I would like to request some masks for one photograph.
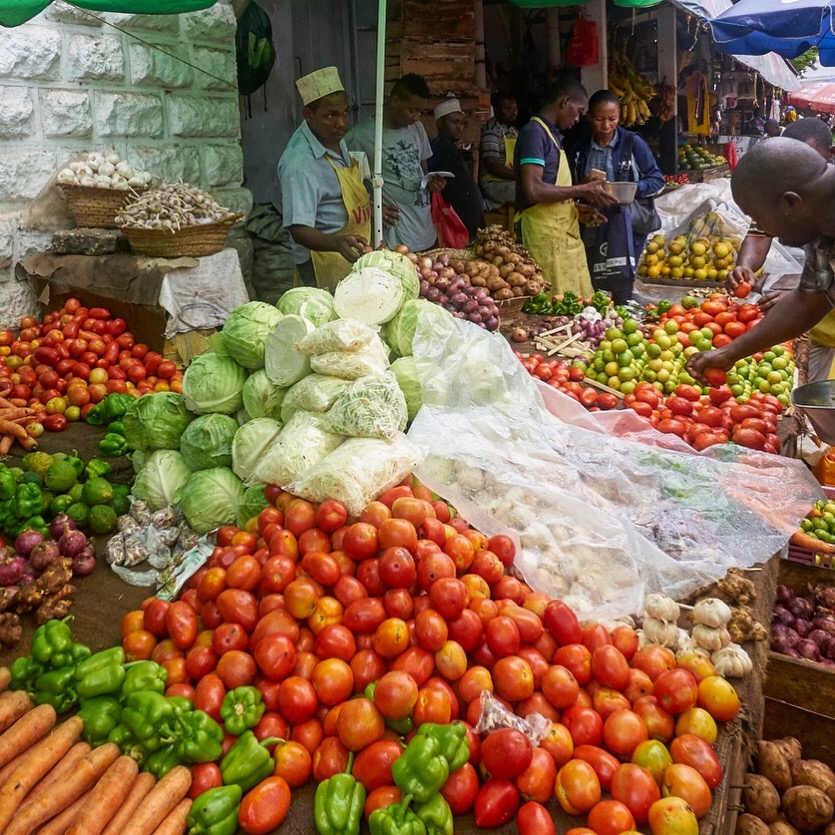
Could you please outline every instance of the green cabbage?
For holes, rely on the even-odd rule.
[[[179,451],[173,450],[157,450],[148,455],[134,482],[132,493],[138,499],[144,500],[152,511],[159,510],[174,503],[178,492],[184,488],[192,474]]]
[[[189,424],[180,439],[180,451],[188,467],[193,471],[216,467],[232,467],[232,442],[238,429],[238,422],[232,417],[220,414],[208,414],[197,418]]]
[[[237,476],[247,483],[251,481],[254,470],[271,445],[277,438],[281,430],[281,425],[273,419],[267,418],[257,418],[246,423],[237,430],[232,445],[232,468]]]
[[[420,284],[416,267],[407,256],[392,250],[376,250],[364,255],[355,262],[352,268],[353,273],[368,267],[374,267],[389,273],[399,279],[404,291],[404,300],[415,299],[419,298]]]
[[[238,527],[244,528],[249,521],[254,517],[258,516],[262,510],[269,506],[269,504],[264,495],[265,485],[259,484],[248,487],[244,492],[243,497],[238,507],[237,522]]]
[[[325,415],[325,427],[335,433],[351,437],[390,439],[407,427],[407,404],[395,377],[390,372],[379,375],[363,377],[355,381],[336,401]]]
[[[204,534],[228,524],[236,524],[239,506],[244,494],[244,485],[230,469],[215,467],[192,473],[182,491],[179,499],[186,521],[197,533]]]
[[[392,320],[387,324],[386,339],[391,348],[400,356],[410,356],[412,352],[412,344],[417,326],[419,315],[429,317],[429,326],[433,328],[437,327],[447,327],[453,318],[451,314],[439,305],[422,299],[413,299],[405,302]]]
[[[242,390],[246,377],[246,371],[231,358],[212,353],[206,353],[195,358],[188,367],[182,381],[183,395],[187,407],[198,414],[218,413],[225,414],[233,414],[243,406]]]
[[[243,402],[246,412],[251,419],[265,417],[279,419],[285,395],[288,390],[277,386],[270,382],[265,369],[259,369],[249,376],[244,384],[242,392]]]
[[[276,307],[284,315],[293,314],[300,315],[317,327],[337,318],[334,308],[334,301],[332,295],[326,290],[314,287],[296,287],[285,292],[278,301]]]
[[[395,376],[406,401],[408,412],[409,423],[413,420],[423,403],[419,376],[414,358],[410,356],[405,356],[394,361],[391,365],[390,370]]]
[[[281,318],[281,312],[271,305],[261,301],[252,301],[237,308],[229,316],[222,330],[224,349],[232,359],[245,368],[253,370],[264,367],[264,354],[266,338]]]
[[[175,392],[160,392],[152,394],[148,394],[133,400],[128,406],[123,421],[126,438],[130,447],[139,450],[177,449],[181,435],[194,416],[189,412],[183,395]]]

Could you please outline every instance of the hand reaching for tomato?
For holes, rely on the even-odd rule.
[[[700,352],[692,355],[687,361],[685,367],[690,375],[701,382],[714,386],[722,386],[726,380],[725,372],[733,366],[735,358],[729,355],[724,348]]]

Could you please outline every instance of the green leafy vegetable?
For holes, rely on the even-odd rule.
[[[234,418],[221,414],[207,414],[197,418],[189,424],[180,439],[180,451],[188,467],[193,471],[215,467],[232,467],[232,442],[238,429],[238,423]]]
[[[259,484],[246,488],[238,508],[237,519],[238,526],[242,528],[254,517],[269,505],[264,495],[265,485]]]
[[[198,414],[220,413],[230,415],[239,410],[243,404],[242,391],[247,372],[230,357],[221,356],[215,353],[206,353],[195,358],[188,367],[182,380],[183,394],[187,407]]]
[[[402,286],[405,300],[415,299],[419,297],[420,284],[416,267],[407,256],[392,250],[375,250],[362,256],[352,267],[352,272],[357,272],[368,267],[373,267],[389,273],[398,279]]]
[[[265,369],[259,369],[249,376],[244,384],[242,392],[243,404],[249,419],[268,417],[276,419],[280,418],[282,405],[287,389],[274,385],[269,379]]]
[[[276,307],[284,315],[294,314],[299,315],[311,322],[314,326],[318,327],[336,318],[333,296],[325,289],[310,287],[298,287],[286,291],[278,301]]]
[[[271,305],[258,301],[253,301],[239,307],[231,313],[222,330],[224,349],[239,365],[251,370],[262,368],[264,364],[264,351],[267,336],[282,317],[281,312]]]
[[[176,495],[184,488],[190,477],[191,473],[181,453],[175,450],[158,450],[148,454],[134,482],[132,493],[136,498],[146,501],[151,510],[156,511],[174,503]]]
[[[237,430],[232,445],[232,467],[235,474],[245,482],[249,483],[257,466],[281,431],[281,425],[273,419],[267,418],[257,418],[244,424]]]
[[[244,485],[230,469],[215,467],[192,473],[181,493],[179,500],[186,520],[197,533],[203,534],[228,524],[236,524],[238,508],[244,493]]]
[[[415,359],[411,356],[404,356],[394,361],[391,366],[391,371],[395,376],[406,401],[409,422],[413,420],[423,403],[421,387]]]
[[[136,399],[130,404],[123,418],[125,437],[132,448],[139,450],[177,449],[181,435],[193,417],[189,412],[183,395],[172,392],[160,392],[152,394],[148,394]]]

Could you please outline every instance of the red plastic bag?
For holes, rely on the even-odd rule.
[[[465,248],[469,241],[469,233],[466,227],[451,205],[445,200],[440,192],[432,193],[431,212],[432,221],[437,233],[439,247],[458,249]]]
[[[580,67],[596,65],[599,61],[597,25],[595,21],[580,18],[574,22],[571,40],[568,47],[566,58],[566,64],[575,67]]]

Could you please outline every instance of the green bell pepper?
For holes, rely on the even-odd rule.
[[[181,761],[189,764],[194,763],[214,762],[220,758],[222,753],[224,734],[220,725],[210,716],[201,710],[191,710],[179,715],[179,727],[175,743],[176,751]]]
[[[78,696],[82,699],[87,699],[92,697],[119,693],[125,678],[124,657],[124,650],[117,646],[100,652],[91,656],[76,667],[75,676],[77,683]]]
[[[419,802],[424,802],[441,789],[449,775],[449,765],[446,758],[442,756],[440,743],[434,736],[418,734],[411,740],[401,756],[392,765],[392,776],[395,784],[406,794],[410,794]]]
[[[42,490],[37,484],[26,483],[18,485],[14,499],[14,512],[18,519],[28,519],[31,517],[40,515],[45,510]]]
[[[41,674],[37,679],[35,683],[34,701],[37,705],[50,704],[58,714],[64,713],[72,709],[78,703],[78,698],[74,683],[74,668],[69,666],[64,668],[50,670]]]
[[[442,794],[436,794],[424,802],[415,805],[414,811],[417,816],[425,825],[428,835],[452,835],[454,828],[452,810]]]
[[[109,458],[118,457],[125,455],[129,449],[127,441],[123,435],[110,432],[101,439],[98,445],[98,449],[104,456]]]
[[[13,474],[9,471],[7,467],[3,466],[3,468],[0,472],[0,500],[8,500],[14,498],[17,488],[17,483]]]
[[[167,697],[174,708],[175,712],[178,716],[183,716],[194,710],[193,701],[183,696],[171,696]]]
[[[49,530],[49,526],[45,519],[42,515],[35,515],[22,520],[16,527],[15,534],[19,535],[25,531],[31,530],[36,531],[42,535],[45,539],[49,539],[50,534]]]
[[[219,766],[224,784],[236,784],[241,787],[243,792],[247,792],[272,773],[274,762],[267,748],[279,742],[279,738],[269,738],[259,742],[252,730],[246,730],[229,750]]]
[[[661,300],[657,306],[657,314],[663,314],[668,312],[672,306],[671,302],[667,300]]]
[[[118,724],[111,732],[108,737],[108,742],[114,743],[122,753],[132,758],[141,766],[145,761],[149,753],[148,749],[137,740],[135,735],[123,724]]]
[[[14,514],[14,499],[0,500],[0,526],[4,530],[10,530],[11,526],[17,524],[17,520]]]
[[[423,723],[418,730],[418,735],[429,736],[437,740],[439,744],[439,752],[447,761],[450,773],[455,771],[466,763],[470,757],[470,751],[467,739],[466,726],[461,722],[458,721],[443,725],[434,723]]]
[[[99,477],[103,478],[112,473],[112,466],[107,462],[97,458],[92,458],[87,464],[84,471],[88,480]]]
[[[166,697],[154,691],[137,691],[127,696],[122,714],[122,722],[140,744],[152,752],[176,740],[178,735],[177,718],[174,707]]]
[[[179,765],[181,761],[173,744],[169,744],[155,751],[148,756],[144,763],[143,769],[154,775],[158,781],[175,767]]]
[[[246,730],[258,724],[266,708],[260,691],[255,686],[241,686],[226,693],[220,710],[220,714],[227,732],[235,736],[239,736]]]
[[[107,430],[107,434],[115,434],[124,437],[125,435],[124,423],[120,420],[117,420],[110,423]]]
[[[84,721],[84,727],[82,733],[83,738],[91,745],[96,747],[107,742],[110,735],[119,724],[122,711],[122,707],[118,699],[110,696],[101,696],[82,701],[77,715]]]
[[[317,787],[314,799],[314,819],[319,835],[358,835],[366,797],[365,787],[351,775],[354,755],[350,753],[345,773],[337,774],[321,782]]]
[[[194,801],[187,816],[188,835],[234,835],[238,830],[238,812],[243,793],[239,785],[231,785],[212,788],[202,793]]]
[[[147,660],[142,660],[125,664],[125,676],[121,691],[124,698],[136,691],[154,691],[160,694],[164,693],[167,680],[167,671],[160,665],[153,661]]]
[[[72,664],[76,666],[91,657],[92,653],[88,646],[79,642],[74,642],[71,647],[70,653],[72,660]]]
[[[67,619],[57,620],[53,619],[37,628],[32,638],[31,649],[32,658],[39,663],[54,669],[72,664],[72,649],[73,645],[71,629]]]
[[[11,680],[9,685],[11,690],[23,690],[30,693],[34,692],[37,678],[46,671],[46,666],[33,658],[23,656],[18,658],[11,664],[10,668]]]
[[[369,828],[371,835],[426,835],[427,830],[424,822],[408,807],[411,797],[407,795],[401,803],[394,803],[375,810],[368,819]]]

